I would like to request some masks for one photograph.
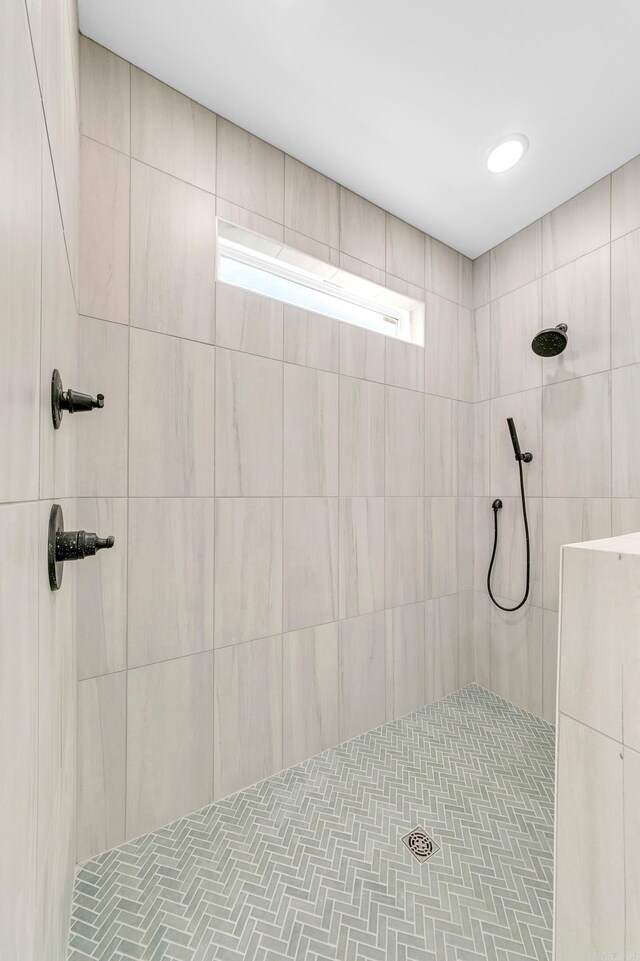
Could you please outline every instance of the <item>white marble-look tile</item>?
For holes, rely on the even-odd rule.
[[[474,309],[487,305],[491,299],[490,265],[491,263],[491,252],[488,251],[481,256],[473,261],[473,272],[472,276],[473,290],[473,300],[472,305]]]
[[[471,496],[457,497],[457,592],[471,592],[474,587],[474,553],[473,548],[474,526],[474,513],[475,499]]]
[[[217,498],[215,508],[215,644],[216,648],[280,633],[282,624],[282,501],[278,498]]]
[[[544,495],[548,497],[611,497],[611,405],[610,373],[604,372],[543,388],[543,427]]]
[[[495,397],[536,388],[542,385],[542,359],[531,350],[531,341],[542,325],[541,281],[536,280],[506,295],[491,303],[491,396]]]
[[[462,688],[475,681],[474,653],[474,597],[473,590],[458,593],[458,686]]]
[[[332,318],[294,307],[285,304],[284,311],[284,360],[290,363],[339,373],[339,344],[340,323]]]
[[[380,612],[340,621],[339,655],[340,667],[339,689],[340,693],[340,740],[346,740],[370,730],[384,723],[386,719],[386,661],[385,638],[385,612]]]
[[[80,155],[79,285],[78,301],[80,313],[94,317],[126,324],[129,318],[129,257],[130,161],[128,157],[98,142],[82,137]]]
[[[277,496],[282,494],[283,422],[283,370],[280,362],[269,359],[218,348],[216,352],[216,403],[215,407],[216,491],[217,496]]]
[[[475,328],[473,312],[467,308],[459,307],[457,323],[458,329],[458,367],[457,376],[458,386],[457,395],[458,399],[473,404],[475,397],[475,376],[476,354]]]
[[[340,187],[340,251],[367,264],[385,270],[385,211],[344,187]]]
[[[605,177],[549,213],[542,218],[542,270],[546,273],[581,256],[586,253],[606,244],[610,239],[610,177]]]
[[[339,510],[337,498],[312,498],[293,497],[284,499],[283,528],[283,630],[288,631],[334,621],[338,619],[338,528]]]
[[[284,154],[279,150],[219,116],[217,122],[217,183],[216,194],[230,202],[280,224],[284,223]]]
[[[458,391],[458,306],[450,301],[429,292],[426,297],[425,322],[425,371],[424,388],[426,392],[456,399]]]
[[[536,389],[497,398],[490,402],[490,469],[491,487],[489,493],[497,497],[520,496],[519,471],[506,418],[513,417],[522,452],[532,452],[533,460],[529,463],[522,463],[526,495],[533,497],[541,496],[542,490],[543,443],[542,428],[542,390]],[[562,413],[566,418],[566,409]]]
[[[474,606],[473,646],[474,650],[474,670],[475,682],[487,689],[491,689],[491,611],[492,605],[488,594],[480,592],[474,592],[473,602]]]
[[[216,283],[216,345],[280,360],[283,356],[283,303],[222,283]]]
[[[612,443],[612,491],[614,497],[632,498],[640,496],[640,458],[635,441],[636,429],[636,413],[640,399],[640,364],[636,364],[611,371]]]
[[[427,394],[425,398],[425,486],[424,491],[427,496],[452,496],[455,492],[456,464],[456,446],[454,446],[454,425],[457,421],[454,401],[449,399]]]
[[[418,345],[403,341],[390,337],[385,337],[386,345],[386,357],[385,380],[388,385],[422,392],[424,385],[424,348]]]
[[[367,330],[348,323],[341,323],[340,328],[340,374],[384,383],[385,377],[385,347],[387,338],[382,334]]]
[[[425,597],[424,505],[424,497],[387,497],[385,503],[385,608],[391,608],[422,601]]]
[[[478,402],[488,399],[491,395],[491,349],[490,344],[491,322],[491,306],[487,304],[474,311],[473,328],[473,401]]]
[[[490,252],[491,298],[496,299],[540,277],[542,266],[542,229],[541,220],[534,222],[495,247]]]
[[[555,725],[557,712],[557,685],[558,663],[558,614],[553,611],[543,610],[543,704],[542,717],[550,723]]]
[[[77,465],[77,493],[81,496],[123,496],[127,494],[129,329],[120,325],[81,316],[78,321],[78,378],[73,384],[63,381],[65,387],[71,387],[95,395],[101,392],[104,396],[104,408],[87,416],[78,418],[75,427],[78,450]],[[65,430],[71,415],[65,414],[61,431]]]
[[[134,496],[211,496],[214,492],[213,414],[214,400],[214,347],[132,328],[130,332],[129,444],[129,495]],[[162,398],[171,398],[170,404],[162,403]]]
[[[78,678],[83,679],[126,670],[127,619],[127,582],[128,504],[126,498],[78,498],[76,506],[76,517],[79,529],[97,533],[101,536],[113,535],[116,543],[111,551],[99,553],[91,564],[79,564],[75,570],[76,586],[76,627],[78,658]]]
[[[193,186],[137,161],[132,161],[131,180],[131,254],[130,321],[134,326],[210,343],[214,342],[215,326],[214,316],[215,304],[214,267],[215,232],[215,200],[213,196]]]
[[[475,405],[458,401],[454,406],[455,425],[454,434],[456,446],[454,453],[454,492],[463,497],[474,496],[474,447]]]
[[[340,428],[339,449],[340,495],[365,495],[370,496],[383,495],[385,491],[385,386],[350,377],[340,376],[339,405]]]
[[[543,606],[546,610],[557,611],[559,604],[559,592],[561,549],[563,545],[593,540],[611,536],[611,500],[607,498],[554,498],[548,497],[543,500]]]
[[[545,384],[558,382],[608,369],[610,361],[610,254],[608,244],[545,276],[542,283],[542,327],[547,328],[563,323],[568,325],[568,344],[564,351],[555,358],[542,359],[543,380]]]
[[[274,636],[215,651],[214,720],[214,795],[216,800],[265,778],[282,768],[282,637]]]
[[[309,167],[285,154],[284,181],[284,220],[285,226],[334,248],[339,247],[339,189],[338,184]]]
[[[640,498],[614,498],[611,500],[612,511],[611,534],[615,536],[631,533],[640,532]]]
[[[339,630],[337,622],[288,633],[283,636],[283,766],[287,767],[324,751],[340,741],[339,712]]]
[[[436,295],[461,304],[460,291],[461,260],[463,259],[459,253],[436,239],[425,236],[425,274],[424,285],[427,290]]]
[[[637,954],[640,947],[640,913],[637,908],[640,903],[640,821],[637,814],[640,809],[640,754],[627,748],[624,752],[623,772],[624,784],[624,835],[625,857],[626,926],[625,931],[627,953]]]
[[[429,660],[432,665],[432,676],[433,698],[438,699],[459,689],[459,630],[458,617],[459,611],[457,595],[448,595],[425,601],[426,662],[428,671]],[[427,674],[427,690],[430,682]]]
[[[425,597],[430,598],[456,593],[458,577],[457,562],[457,497],[430,497],[425,499]]]
[[[516,612],[504,612],[491,605],[491,690],[513,703],[538,716],[542,715],[543,703],[543,610],[528,603]],[[498,602],[504,606],[510,606],[509,600],[496,595]]]
[[[338,462],[339,440],[338,424],[339,408],[339,375],[285,363],[284,368],[284,494],[291,496],[333,496],[338,494]]]
[[[130,64],[110,51],[85,37],[80,36],[80,84],[81,88],[80,123],[82,134],[127,154],[130,146]]]
[[[386,268],[387,272],[419,286],[424,286],[425,261],[425,237],[421,231],[388,213],[386,213]]]
[[[385,473],[385,492],[387,496],[421,496],[424,492],[425,473],[424,462],[424,398],[421,393],[400,388],[386,387],[386,417],[385,436],[386,440]]]
[[[490,401],[484,401],[474,405],[473,466],[473,491],[475,496],[488,496],[491,492],[490,453],[491,447],[490,443],[491,429],[491,409],[492,405]]]
[[[428,698],[426,685],[427,679],[425,627],[425,606],[423,602],[385,611],[387,657],[386,662],[387,684],[387,718],[391,720],[416,710],[432,699],[432,690]],[[432,676],[431,665],[429,665],[429,679],[431,684]]]
[[[131,155],[136,159],[212,193],[215,193],[216,135],[216,115],[204,107],[134,66],[131,73]]]
[[[636,157],[615,171],[611,176],[611,234],[612,240],[640,227],[640,157]]]
[[[189,811],[196,810],[213,800],[213,651],[130,670],[127,674],[127,759],[126,836],[130,838],[155,829]],[[249,742],[246,737],[243,742],[246,750]]]
[[[136,498],[129,500],[128,577],[128,668],[213,649],[214,546],[214,503],[212,498]]]
[[[558,731],[560,764],[558,775],[555,868],[555,954],[558,959],[574,959],[625,956],[625,920],[623,794],[623,763],[619,744],[562,714]]]
[[[125,836],[126,721],[126,672],[121,672],[80,681],[78,685],[78,769],[77,802],[76,855],[79,862],[124,842]]]
[[[502,497],[503,507],[498,513],[499,541],[491,581],[494,594],[507,598],[509,607],[521,600],[525,592],[526,578],[526,546],[521,501],[519,497]],[[542,549],[542,498],[527,496],[527,512],[531,550],[531,562],[529,602],[541,608],[543,595],[542,586],[543,556]],[[490,501],[482,500],[480,508],[484,516],[475,525],[475,535],[478,539],[476,556],[482,560],[475,584],[476,589],[485,589],[486,577],[494,539],[493,513]]]
[[[344,618],[384,609],[384,498],[347,497],[340,500],[339,569],[339,617]]]
[[[640,313],[640,230],[636,230],[611,243],[611,365],[616,367],[640,362],[640,333],[637,319]]]

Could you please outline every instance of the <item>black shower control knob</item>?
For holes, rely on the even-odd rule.
[[[95,534],[84,531],[58,531],[56,535],[56,561],[80,560],[86,557],[95,555],[99,550],[113,548],[115,541],[113,536],[102,538]]]
[[[51,382],[51,408],[53,424],[56,430],[60,428],[64,411],[71,413],[89,411],[96,409],[102,409],[104,405],[104,397],[103,393],[98,393],[95,398],[91,395],[71,389],[64,390],[59,370],[54,369]]]

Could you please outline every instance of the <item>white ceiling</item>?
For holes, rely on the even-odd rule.
[[[640,2],[636,0],[79,0],[81,32],[194,99],[473,258],[640,153]],[[523,163],[503,175],[489,174],[485,154],[504,134],[525,132],[531,144]]]

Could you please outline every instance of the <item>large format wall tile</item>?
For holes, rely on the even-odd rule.
[[[552,611],[543,610],[543,704],[542,717],[551,724],[556,724],[557,712],[557,686],[558,664],[558,614]]]
[[[474,318],[471,310],[459,306],[457,313],[458,343],[457,396],[459,400],[469,403],[473,403],[475,399],[475,383],[476,347]]]
[[[427,290],[436,295],[466,306],[471,306],[462,297],[462,281],[465,269],[464,264],[465,259],[458,252],[433,238],[425,236],[425,274],[424,285]]]
[[[420,346],[390,337],[385,337],[386,343],[385,380],[388,385],[422,392],[424,384],[424,349]]]
[[[420,392],[391,387],[386,387],[386,417],[385,436],[386,440],[385,471],[385,492],[387,496],[421,496],[424,492],[424,397]]]
[[[340,493],[344,495],[384,495],[385,488],[385,388],[380,385],[357,379],[343,376],[340,380],[340,401],[339,405],[340,433],[339,445]]]
[[[213,649],[214,509],[213,499],[174,498],[132,498],[129,506],[128,630],[128,664],[130,668]]]
[[[189,811],[196,810],[213,799],[213,652],[208,652],[131,670],[127,674],[127,770],[126,833],[129,838],[154,829]]]
[[[385,349],[386,339],[384,335],[343,322],[340,326],[340,372],[345,375],[383,383],[385,379]]]
[[[345,620],[340,622],[340,739],[346,740],[380,725],[386,721],[385,638],[385,612],[379,612]]]
[[[130,405],[129,492],[131,496],[205,496],[214,494],[213,408],[214,404],[214,347],[135,329],[131,329],[130,386]]]
[[[611,371],[612,411],[612,492],[614,497],[640,497],[640,456],[636,442],[637,412],[640,401],[640,364],[636,364]]]
[[[215,651],[214,724],[214,797],[218,799],[273,774],[282,767],[282,638],[278,635]]]
[[[426,668],[426,685],[435,700],[458,689],[460,685],[459,676],[458,618],[459,612],[458,595],[450,595],[427,600],[425,604]]]
[[[340,499],[339,614],[340,618],[350,617],[384,608],[384,498],[349,497]]]
[[[483,306],[489,303],[491,299],[490,268],[491,258],[491,252],[489,251],[473,261],[472,276],[472,290],[473,298],[471,306],[475,309]]]
[[[427,672],[425,661],[426,644],[425,639],[425,603],[419,603],[385,611],[386,623],[386,639],[387,657],[386,666],[387,688],[387,719],[400,717],[421,707],[432,699],[432,690],[427,698],[426,687]]]
[[[425,238],[422,232],[387,212],[386,217],[386,272],[422,287],[424,286],[425,266]]]
[[[290,363],[302,365],[328,371],[339,372],[339,345],[340,323],[332,318],[294,307],[285,304],[284,311],[284,360]]]
[[[543,611],[528,604],[516,612],[504,612],[495,607],[491,606],[491,689],[508,700],[539,716],[542,712],[543,700],[542,682],[543,656]],[[504,606],[510,606],[510,600],[497,596],[498,602]]]
[[[348,255],[375,267],[385,270],[385,212],[368,201],[343,187],[340,187],[340,250]]]
[[[280,633],[282,624],[282,501],[278,498],[217,498],[215,512],[215,647],[222,647]]]
[[[640,754],[627,748],[624,752],[624,835],[625,857],[626,926],[625,931],[627,952],[638,954],[640,947],[640,913],[637,908],[640,903],[640,865],[638,855],[640,851],[640,824],[637,814],[640,807]]]
[[[541,301],[541,281],[534,281],[491,303],[491,395],[495,397],[523,391],[542,386],[542,361],[533,351],[530,346],[532,338],[540,330],[542,314]]]
[[[293,497],[284,499],[283,531],[283,630],[288,631],[338,620],[338,498],[311,498]]]
[[[134,67],[131,76],[131,154],[134,158],[210,192],[215,193],[216,134],[216,115],[202,106],[140,70]]]
[[[283,356],[283,303],[222,283],[216,283],[216,345],[281,360]]]
[[[506,598],[508,607],[520,601],[524,595],[526,580],[526,547],[521,502],[521,497],[502,497],[503,506],[498,515],[499,533],[498,547],[492,573],[491,583],[494,594]],[[527,496],[527,511],[531,549],[530,591],[529,602],[541,608],[543,596],[542,574],[543,570],[543,530],[542,521],[543,499]],[[482,517],[474,519],[476,533],[479,543],[478,559],[481,564],[476,572],[475,590],[486,590],[486,579],[493,542],[493,513],[489,500],[482,500],[478,506]]]
[[[542,264],[544,273],[561,266],[607,243],[610,239],[610,177],[605,177],[552,211],[542,218]]]
[[[557,611],[559,604],[560,560],[561,549],[563,545],[603,538],[611,536],[611,500],[604,498],[552,498],[548,497],[543,500],[543,606],[546,610]]]
[[[390,608],[418,602],[425,599],[424,505],[424,497],[397,497],[385,499],[385,607]]]
[[[456,399],[458,392],[458,306],[450,301],[429,292],[426,297],[425,322],[425,369],[424,388],[426,392]]]
[[[494,300],[540,277],[542,268],[542,237],[541,222],[539,219],[492,249],[490,253],[491,296]]]
[[[474,311],[473,379],[474,383],[472,400],[477,402],[489,399],[491,395],[491,308],[490,304],[486,304]]]
[[[636,157],[615,171],[611,177],[611,234],[614,239],[640,227],[640,157]]]
[[[428,496],[447,496],[455,493],[456,463],[456,447],[454,443],[454,414],[455,402],[448,399],[426,394],[425,399],[425,441],[424,445],[425,463],[425,482],[424,493]]]
[[[339,189],[338,184],[286,154],[285,159],[284,186],[284,220],[285,226],[334,248],[339,247]]]
[[[457,545],[457,499],[453,497],[431,497],[425,499],[425,572],[426,576],[425,597],[429,598],[456,593],[458,588]]]
[[[217,126],[217,194],[224,199],[280,224],[284,223],[284,153],[219,116]]]
[[[214,341],[215,277],[215,200],[212,195],[144,164],[132,160],[131,181],[131,254],[130,321],[134,326],[210,343]]]
[[[81,35],[80,40],[80,82],[81,88],[80,121],[82,134],[109,146],[125,154],[129,153],[130,143],[130,64],[110,51]]]
[[[339,632],[337,622],[285,634],[283,640],[283,766],[287,767],[317,754],[338,743],[340,738],[339,715]]]
[[[284,494],[292,496],[333,496],[338,494],[338,426],[339,376],[331,373],[284,364]]]
[[[640,311],[640,230],[635,230],[611,244],[611,365],[616,367],[640,362],[640,326],[637,321]]]
[[[543,445],[542,428],[542,394],[540,390],[531,390],[494,399],[490,403],[490,494],[499,497],[520,495],[519,472],[507,423],[509,417],[513,417],[522,451],[532,453],[533,461],[523,464],[523,470],[526,494],[530,496],[539,496],[542,492]]]
[[[216,352],[216,401],[215,424],[216,464],[216,495],[221,496],[277,496],[282,494],[283,432],[283,371],[281,362],[218,348]]]

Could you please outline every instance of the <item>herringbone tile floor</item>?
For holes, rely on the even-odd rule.
[[[128,959],[191,961],[302,961],[448,961],[546,959],[551,958],[554,729],[550,725],[474,685],[423,709],[352,740],[153,833],[105,853],[82,865],[76,876],[69,961]],[[400,839],[418,824],[430,832],[441,848],[431,860],[419,864]]]

